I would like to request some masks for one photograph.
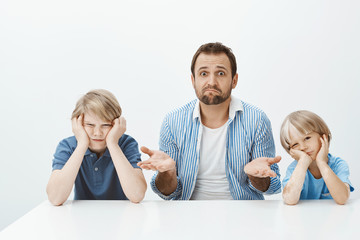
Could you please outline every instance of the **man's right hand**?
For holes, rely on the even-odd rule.
[[[138,166],[142,168],[142,169],[151,170],[162,172],[171,171],[176,171],[175,161],[167,154],[161,151],[157,150],[151,150],[146,147],[142,146],[144,147],[141,147],[141,151],[146,154],[150,157],[148,160],[144,161],[138,163]]]
[[[89,138],[84,128],[83,123],[83,114],[76,118],[73,118],[72,121],[72,131],[74,134],[78,143],[78,147],[80,145],[82,145],[87,148],[88,148],[89,144]]]

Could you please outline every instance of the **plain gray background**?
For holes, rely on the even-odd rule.
[[[360,61],[360,33],[360,1],[301,0],[250,1],[204,0],[196,1],[154,0],[102,1],[68,0],[60,1],[38,0],[1,0],[0,5],[0,105],[1,109],[0,138],[1,155],[0,162],[0,230],[7,226],[46,199],[45,188],[51,172],[52,157],[59,140],[72,135],[70,117],[76,102],[81,95],[92,89],[105,88],[114,93],[122,106],[124,115],[127,120],[127,134],[132,136],[142,145],[157,149],[160,125],[165,113],[195,98],[190,79],[190,65],[192,56],[200,45],[208,42],[219,41],[232,48],[237,58],[239,78],[239,84],[232,94],[263,109],[271,120],[277,151],[283,158],[280,164],[282,179],[291,159],[281,147],[279,139],[279,128],[285,116],[294,110],[307,109],[320,115],[327,123],[334,135],[329,152],[348,161],[351,173],[350,178],[356,190],[352,193],[351,198],[358,198],[360,181],[358,149],[359,145]],[[149,188],[144,200],[159,199]],[[153,172],[143,171],[148,182]],[[280,193],[266,199],[281,199]]]

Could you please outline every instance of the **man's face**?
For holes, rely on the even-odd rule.
[[[209,54],[201,53],[198,57],[195,63],[194,70],[195,77],[192,74],[192,83],[195,90],[197,96],[200,101],[207,105],[216,105],[221,103],[225,101],[230,97],[232,89],[236,87],[237,81],[237,73],[232,79],[231,66],[230,61],[225,53],[215,54]]]

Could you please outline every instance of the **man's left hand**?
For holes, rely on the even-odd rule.
[[[261,157],[253,160],[245,165],[244,170],[246,174],[255,177],[261,178],[272,177],[277,177],[276,173],[269,167],[273,164],[280,162],[281,158],[279,155],[274,158]]]

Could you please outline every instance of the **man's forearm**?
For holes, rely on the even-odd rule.
[[[175,191],[177,187],[177,179],[176,170],[169,170],[171,171],[159,172],[158,174],[155,181],[156,186],[161,193],[165,195],[169,195]]]
[[[257,189],[263,192],[267,191],[270,185],[270,177],[263,178],[255,177],[248,175],[249,179],[250,180],[252,185]]]

